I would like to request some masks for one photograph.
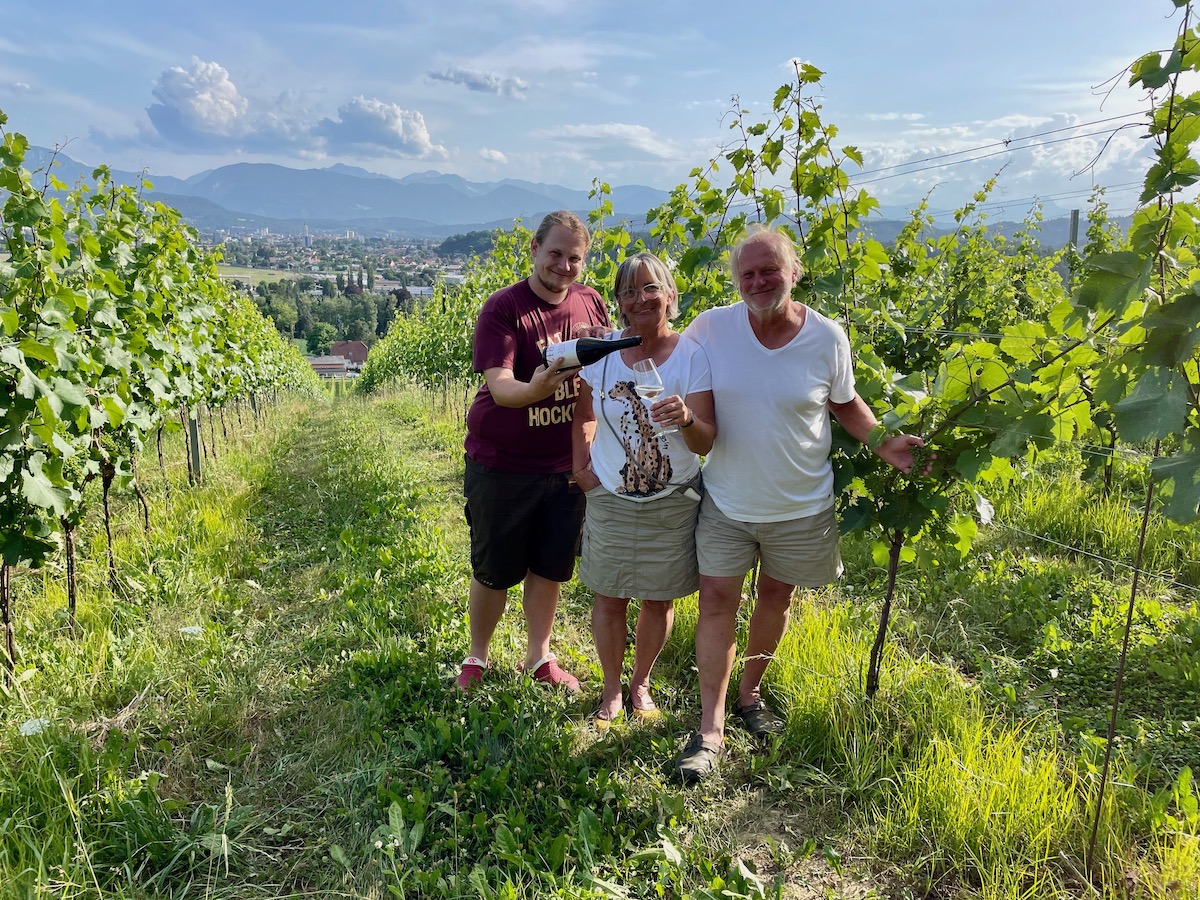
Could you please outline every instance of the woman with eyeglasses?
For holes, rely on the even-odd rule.
[[[593,722],[600,731],[608,728],[625,710],[622,682],[627,633],[627,609],[631,597],[641,600],[635,635],[635,652],[627,699],[632,717],[649,722],[662,716],[650,694],[650,673],[673,624],[673,600],[699,590],[694,532],[701,490],[699,457],[712,448],[716,427],[708,361],[701,347],[672,330],[669,321],[679,313],[675,281],[668,266],[653,253],[641,252],[622,262],[614,283],[624,337],[640,335],[642,344],[609,355],[582,369],[572,428],[574,477],[587,498],[579,579],[596,593],[591,625],[605,684]],[[641,383],[635,366],[651,359],[661,378],[662,390]]]

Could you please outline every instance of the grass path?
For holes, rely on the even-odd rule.
[[[472,882],[535,897],[551,887],[612,890],[631,875],[618,860],[633,853],[647,853],[646,869],[677,892],[695,877],[683,854],[713,861],[710,880],[734,864],[732,849],[759,855],[759,863],[774,869],[769,848],[787,861],[787,842],[825,846],[834,860],[836,833],[806,809],[770,812],[759,793],[735,786],[728,809],[706,822],[704,810],[714,795],[680,791],[665,780],[663,771],[686,724],[672,718],[660,729],[629,729],[598,743],[586,723],[592,700],[556,697],[502,672],[521,655],[519,615],[507,615],[496,640],[497,678],[488,695],[468,704],[447,687],[465,642],[466,534],[461,515],[461,465],[456,432],[425,422],[421,408],[396,402],[317,409],[299,425],[268,468],[289,473],[287,481],[269,480],[254,506],[268,554],[265,606],[289,609],[286,625],[263,647],[261,688],[281,692],[261,705],[278,710],[268,743],[255,756],[287,764],[256,768],[261,793],[252,804],[260,810],[293,810],[286,837],[275,850],[294,886],[328,876],[328,859],[345,859],[356,880],[396,885],[402,865],[375,843],[412,842],[412,826],[423,823],[422,848],[440,830],[428,859],[438,863],[423,890],[454,896]],[[586,593],[576,585],[564,601],[559,651],[599,683],[586,632]],[[795,859],[799,879],[788,896],[823,896],[842,879],[819,854]],[[286,663],[304,660],[302,674],[282,674]],[[846,877],[847,897],[865,893]],[[816,841],[799,829],[819,825]],[[675,638],[677,657],[690,634]],[[681,854],[673,867],[668,844]]]

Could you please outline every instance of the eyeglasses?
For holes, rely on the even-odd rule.
[[[632,301],[637,299],[640,294],[651,300],[655,300],[661,295],[664,289],[662,286],[651,283],[638,288],[628,288],[618,293],[618,299],[622,301]]]

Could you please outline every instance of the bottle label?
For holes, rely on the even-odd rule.
[[[561,357],[565,359],[563,368],[578,368],[580,364],[576,351],[576,339],[550,345],[545,348],[544,357],[547,368],[553,368],[556,360]]]

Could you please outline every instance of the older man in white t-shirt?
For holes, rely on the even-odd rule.
[[[783,723],[761,697],[762,677],[786,630],[795,586],[818,587],[834,582],[840,573],[831,461],[831,415],[856,439],[866,442],[877,418],[856,392],[849,343],[841,326],[790,296],[802,269],[791,238],[778,230],[757,229],[731,251],[731,266],[743,302],[702,312],[684,333],[704,347],[711,367],[718,436],[703,468],[705,491],[696,535],[701,579],[696,647],[702,706],[701,724],[676,762],[675,775],[686,784],[706,778],[723,752],[726,695],[735,657],[736,619],[744,581],[757,556],[761,558],[757,600],[750,624],[735,712],[751,735],[762,738],[782,730]],[[906,474],[913,469],[912,448],[924,445],[919,437],[894,434],[873,452]]]

